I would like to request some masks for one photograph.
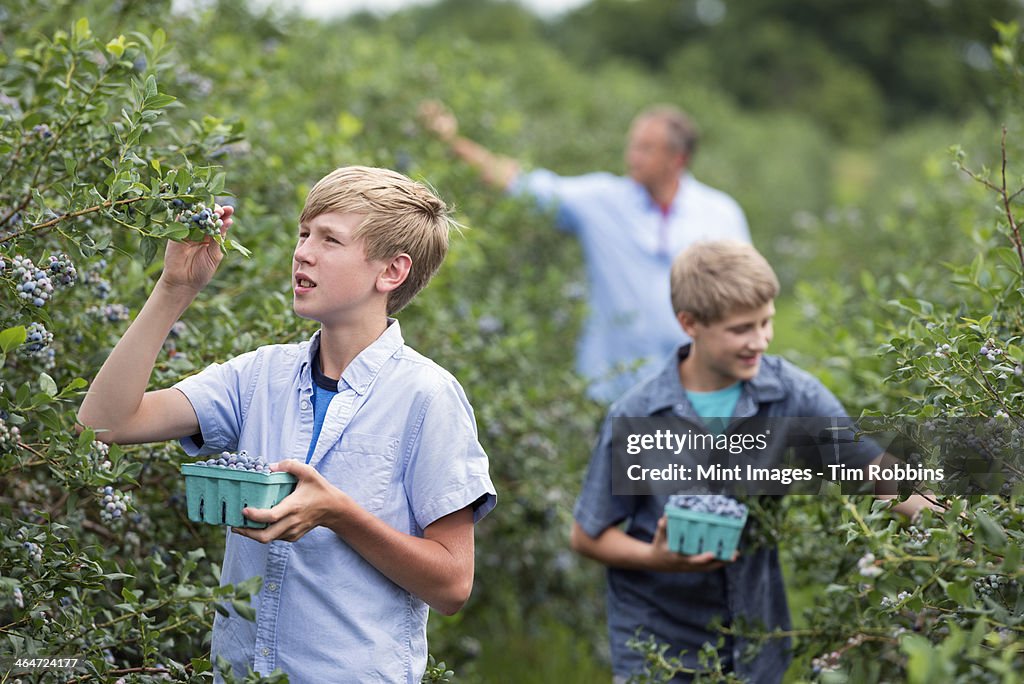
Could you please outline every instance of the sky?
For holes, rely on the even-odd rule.
[[[435,0],[286,0],[286,2],[275,2],[276,5],[291,5],[301,7],[306,14],[316,17],[324,17],[341,16],[355,11],[367,9],[383,14],[408,6],[418,4],[430,4]],[[555,16],[586,3],[589,0],[516,0],[521,4],[526,6],[539,15],[548,17]],[[266,4],[269,0],[258,0],[262,4]]]

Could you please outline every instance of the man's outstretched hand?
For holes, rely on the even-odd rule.
[[[421,125],[429,132],[444,142],[450,143],[458,136],[458,122],[454,114],[441,102],[437,100],[425,100],[419,104],[418,114]]]

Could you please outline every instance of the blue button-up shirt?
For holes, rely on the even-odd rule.
[[[753,627],[789,629],[789,614],[777,547],[751,548],[743,536],[738,560],[717,571],[666,573],[608,568],[607,612],[614,674],[625,676],[642,671],[643,655],[625,646],[639,626],[668,647],[669,656],[684,650],[683,666],[699,669],[698,653],[705,642],[716,644],[719,634],[708,627],[716,616],[726,626],[741,618]],[[689,353],[689,345],[669,357],[659,373],[633,388],[611,407],[592,457],[573,516],[588,536],[596,537],[610,527],[626,522],[626,534],[650,543],[669,496],[634,496],[612,495],[612,419],[619,417],[675,416],[697,425],[702,424],[678,378],[679,361]],[[780,358],[764,356],[757,376],[744,384],[732,418],[820,417],[841,419],[847,416],[841,404],[816,378]],[[722,663],[753,683],[768,684],[781,681],[790,659],[788,639],[768,639],[752,661],[745,657],[746,642],[729,638],[719,653]],[[883,451],[870,439],[841,444],[833,452],[837,462],[850,467],[864,467]],[[672,682],[688,682],[690,678],[680,675]]]
[[[588,317],[577,347],[577,371],[590,381],[590,393],[593,398],[610,403],[641,378],[657,372],[662,359],[687,340],[674,315],[670,295],[670,270],[673,257],[694,242],[712,239],[734,239],[751,241],[744,213],[731,197],[696,180],[690,173],[683,176],[671,206],[664,213],[641,184],[630,178],[601,173],[566,178],[542,169],[518,176],[511,187],[511,192],[532,194],[543,208],[556,208],[559,227],[578,236],[585,258],[589,297]]]
[[[254,623],[236,615],[215,618],[212,656],[226,656],[239,676],[249,668],[266,675],[279,667],[297,684],[356,682],[419,682],[425,669],[427,605],[385,577],[329,529],[318,526],[295,543],[277,541],[265,545],[228,531],[221,582],[233,585],[254,576],[263,576],[262,589],[252,600],[257,616]],[[338,395],[331,402],[310,462],[327,480],[354,498],[359,505],[401,532],[421,537],[426,526],[448,514],[473,505],[477,521],[493,508],[496,494],[488,475],[487,457],[478,442],[474,414],[460,385],[451,374],[404,344],[398,321],[391,321],[386,331],[352,361],[342,374]],[[211,367],[175,385],[193,404],[201,426],[202,447],[192,439],[181,440],[189,455],[245,450],[270,462],[291,458],[305,461],[313,430],[311,367],[320,335],[300,344],[266,346]]]

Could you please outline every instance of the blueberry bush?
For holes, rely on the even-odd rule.
[[[131,453],[100,443],[92,431],[74,432],[74,412],[101,350],[109,348],[130,317],[137,291],[163,240],[189,238],[214,228],[200,207],[201,222],[185,213],[223,192],[224,175],[210,161],[212,151],[236,138],[236,129],[212,118],[171,127],[166,116],[176,99],[159,90],[157,76],[167,41],[162,31],[101,37],[83,17],[66,28],[21,44],[2,62],[0,149],[4,150],[0,205],[0,366],[0,502],[3,552],[0,557],[0,653],[79,657],[72,681],[112,681],[120,677],[172,677],[182,681],[204,681],[210,665],[194,647],[208,631],[213,612],[232,602],[244,609],[254,586],[216,587],[216,568],[181,518],[179,483],[168,473],[173,453],[161,445]],[[168,363],[173,359],[175,340],[168,340]],[[245,250],[229,239],[225,249]]]
[[[998,119],[980,112],[963,125],[933,121],[891,134],[868,175],[863,150],[835,150],[826,125],[794,111],[751,112],[681,68],[658,73],[611,61],[592,71],[577,67],[536,34],[494,41],[420,30],[412,13],[323,24],[233,0],[198,4],[192,16],[172,15],[170,4],[11,0],[0,14],[0,658],[21,653],[78,656],[82,665],[64,681],[211,682],[208,639],[214,613],[228,604],[244,616],[259,581],[219,588],[223,529],[187,520],[177,444],[108,447],[73,423],[82,393],[159,274],[161,244],[216,231],[213,204],[234,204],[236,219],[219,274],[169,334],[151,380],[159,387],[259,344],[304,340],[314,329],[291,314],[289,284],[295,220],[309,186],[333,167],[352,162],[390,167],[428,181],[455,206],[463,227],[439,276],[401,315],[408,342],[454,372],[471,398],[499,494],[499,508],[477,527],[477,584],[471,602],[456,617],[431,617],[429,681],[595,681],[608,678],[601,569],[567,550],[571,510],[602,412],[573,371],[572,343],[583,315],[584,279],[577,245],[552,230],[550,216],[491,190],[416,125],[416,105],[424,97],[441,97],[457,112],[465,132],[497,150],[567,173],[619,168],[623,135],[632,113],[654,100],[675,101],[693,113],[706,134],[695,175],[734,194],[746,208],[758,245],[772,259],[804,320],[791,324],[797,361],[815,372],[854,410],[912,425],[948,418],[1022,426],[1021,201],[1020,39],[1015,25],[1004,24],[993,54],[1008,98]],[[1012,491],[997,496],[935,497],[942,512],[903,522],[877,501],[830,492],[749,510],[763,532],[782,546],[794,600],[796,658],[789,681],[1012,682],[1021,670],[1021,495]],[[660,644],[636,641],[649,660],[648,681],[664,681],[678,663]],[[706,648],[704,681],[730,681]],[[756,640],[780,637],[733,624]],[[959,143],[954,168],[943,147]]]

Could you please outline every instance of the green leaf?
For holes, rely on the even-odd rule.
[[[909,683],[914,684],[928,684],[932,682],[930,676],[934,659],[934,650],[930,642],[924,637],[914,634],[905,635],[901,640],[901,649],[908,657],[906,669]]]
[[[1010,574],[1015,573],[1020,565],[1022,553],[1020,545],[1015,544],[1009,544],[1004,554],[1004,558],[1002,566],[1003,573]]]
[[[251,251],[246,248],[242,245],[236,241],[231,239],[227,239],[224,244],[229,251],[235,251],[239,252],[243,256],[247,258],[251,256]]]
[[[207,190],[212,194],[216,195],[222,192],[226,179],[226,172],[218,172],[213,177],[208,184]]]
[[[256,615],[255,609],[247,602],[235,599],[230,602],[231,604],[237,614],[248,621],[255,621]]]
[[[193,671],[198,674],[212,671],[212,666],[209,660],[204,658],[194,658],[190,660]]]
[[[967,606],[971,604],[971,596],[972,594],[970,585],[967,580],[947,583],[945,587],[946,593],[948,597],[961,606]]]
[[[160,93],[151,97],[146,97],[145,104],[147,109],[161,109],[177,101],[177,98],[169,95]]]
[[[79,435],[77,445],[77,450],[83,450],[95,440],[95,431],[91,428],[85,428]]]
[[[57,385],[51,376],[44,372],[40,373],[38,380],[40,387],[45,394],[49,397],[56,397],[58,390]]]
[[[88,382],[82,378],[76,377],[69,382],[60,392],[59,396],[62,397],[75,393],[79,390],[88,386]]]
[[[1005,545],[1007,540],[1006,533],[999,524],[986,514],[980,511],[975,514],[976,527],[985,543],[995,549],[1000,549]]]
[[[151,41],[154,54],[158,53],[162,50],[166,43],[166,34],[162,28],[159,28],[154,31]]]
[[[140,255],[145,266],[151,264],[156,255],[159,243],[159,241],[154,238],[143,236],[140,245]]]
[[[166,237],[173,240],[184,240],[190,236],[190,229],[183,224],[177,223],[179,224],[168,225],[163,229],[162,234]]]
[[[88,19],[83,17],[76,22],[73,28],[73,39],[76,45],[83,41],[87,40],[92,37]]]
[[[1015,250],[1009,247],[999,247],[992,250],[993,254],[1003,261],[1008,266],[1014,271],[1018,271],[1022,268],[1022,264],[1020,258]]]
[[[27,337],[27,332],[25,326],[16,326],[3,330],[0,334],[0,349],[5,353],[15,349],[26,341]]]
[[[116,58],[118,59],[123,55],[125,48],[125,37],[119,34],[118,38],[110,40],[106,45],[105,49]]]

